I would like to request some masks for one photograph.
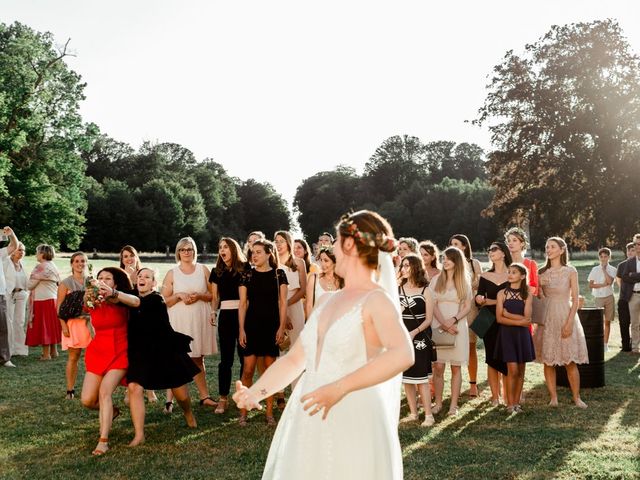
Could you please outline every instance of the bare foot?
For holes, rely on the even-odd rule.
[[[143,437],[134,437],[134,439],[130,442],[128,446],[131,447],[135,447],[143,443],[144,443],[145,439],[144,435]]]
[[[557,407],[558,405],[558,401],[556,397],[555,399],[551,399],[549,403],[549,406],[553,407]]]
[[[477,385],[474,381],[474,383],[470,383],[469,392],[469,396],[472,397],[477,397],[478,395],[478,390]]]
[[[576,407],[583,409],[585,409],[587,408],[587,404],[583,402],[580,398],[579,398],[574,401]]]
[[[197,423],[195,418],[192,412],[190,411],[188,412],[184,412],[184,416],[187,424],[189,428],[195,428],[197,427]]]

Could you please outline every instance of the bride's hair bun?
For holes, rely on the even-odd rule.
[[[376,268],[378,263],[378,252],[393,252],[397,246],[397,242],[394,237],[392,229],[388,221],[375,212],[367,210],[359,210],[361,211],[343,215],[340,220],[337,226],[337,230],[343,239],[346,237],[352,237],[355,239],[356,247],[360,257],[364,259],[366,264],[371,268]]]

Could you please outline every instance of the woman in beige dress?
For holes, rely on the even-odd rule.
[[[545,379],[551,399],[549,405],[558,406],[555,366],[565,366],[574,402],[577,407],[582,408],[588,407],[580,398],[580,379],[577,364],[588,363],[588,353],[583,329],[577,314],[578,306],[578,271],[568,263],[567,245],[564,240],[558,237],[552,237],[547,240],[545,249],[547,258],[546,263],[540,271],[539,279],[541,290],[538,294],[545,299],[546,307],[544,324],[537,327],[533,337],[536,353],[536,361],[544,364]]]

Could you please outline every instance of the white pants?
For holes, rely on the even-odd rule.
[[[7,305],[7,314],[8,340],[11,356],[18,355],[28,356],[28,348],[25,344],[26,334],[26,326],[25,321],[27,304],[29,294],[26,290],[12,294],[6,295]]]

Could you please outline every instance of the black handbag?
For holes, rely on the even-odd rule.
[[[488,308],[484,307],[479,310],[478,314],[473,322],[470,327],[479,338],[484,338],[487,332],[496,321],[496,317]]]
[[[82,316],[84,312],[83,308],[84,304],[84,290],[71,291],[66,295],[59,308],[58,315],[59,318],[65,321],[75,318],[78,318]]]

